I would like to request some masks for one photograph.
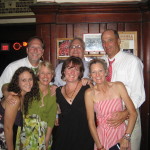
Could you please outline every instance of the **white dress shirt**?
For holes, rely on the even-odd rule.
[[[25,67],[34,68],[36,67],[33,67],[30,63],[28,59],[28,57],[26,57],[21,59],[20,59],[9,64],[4,70],[0,78],[0,97],[2,97],[2,93],[1,89],[3,85],[3,84],[8,83],[10,82],[13,75],[16,70],[20,67],[27,66]]]
[[[67,83],[61,79],[61,75],[62,77],[61,72],[63,63],[59,63],[61,64],[58,64],[55,70],[55,73],[54,84],[58,86],[59,88],[59,86],[63,86]],[[85,71],[84,69],[84,73],[83,78],[89,78],[89,73],[88,62],[83,59],[82,59]]]
[[[144,103],[145,99],[144,78],[143,80],[143,65],[140,59],[137,57],[133,55],[126,52],[121,51],[117,53],[113,59],[115,58],[115,60],[112,65],[112,75],[111,82],[120,81],[124,84],[127,90],[129,95],[133,102],[135,106],[135,108],[138,108]],[[107,56],[103,56],[102,59],[105,59],[108,65],[108,56],[106,55]]]

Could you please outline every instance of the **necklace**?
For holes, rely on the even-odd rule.
[[[73,102],[73,97],[78,86],[79,83],[79,80],[78,83],[76,85],[75,89],[71,93],[72,93],[71,96],[70,96],[67,94],[66,85],[64,86],[65,95],[69,98],[69,101],[71,103]],[[70,92],[69,92],[70,93]]]

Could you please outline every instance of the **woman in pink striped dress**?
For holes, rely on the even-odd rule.
[[[120,149],[123,150],[129,150],[130,148],[130,139],[132,131],[134,127],[137,115],[134,105],[131,100],[123,83],[119,82],[110,82],[106,81],[107,69],[107,65],[103,60],[99,59],[95,59],[90,62],[89,68],[90,70],[90,75],[92,79],[95,83],[94,87],[92,88],[87,89],[85,95],[85,101],[89,126],[92,136],[95,142],[95,146],[94,150],[108,150],[114,145],[118,143],[120,144]],[[127,109],[129,114],[129,122],[127,126],[124,121],[119,125],[115,127],[111,125],[108,123],[108,119],[111,119],[112,115],[115,115],[115,112],[122,111],[125,109]],[[95,124],[94,115],[94,111],[96,114],[96,126]],[[125,104],[125,108],[123,108],[123,103]]]

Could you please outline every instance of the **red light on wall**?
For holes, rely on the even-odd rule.
[[[26,47],[27,46],[27,42],[23,42],[23,46]]]
[[[1,50],[4,51],[9,51],[9,44],[7,43],[2,43],[1,46]]]
[[[21,46],[22,47],[20,43],[17,42],[13,44],[14,51],[15,50],[20,50]]]

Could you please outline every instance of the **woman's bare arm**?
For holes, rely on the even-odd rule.
[[[20,106],[20,101],[19,97],[15,96],[16,102],[14,105],[7,103],[6,102],[5,108],[4,123],[4,129],[6,140],[6,142],[8,150],[14,150],[13,141],[13,127],[16,117],[18,110]]]
[[[100,142],[100,140],[98,136],[95,123],[94,110],[94,103],[93,98],[91,93],[91,89],[87,89],[85,93],[85,103],[87,115],[88,122],[90,131],[93,138],[97,147],[97,148],[101,148],[103,147]]]

